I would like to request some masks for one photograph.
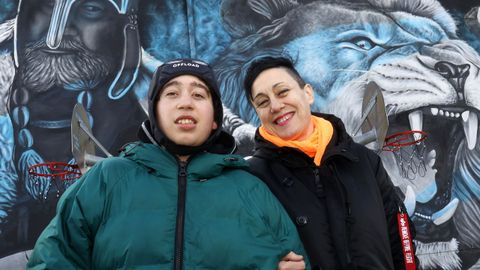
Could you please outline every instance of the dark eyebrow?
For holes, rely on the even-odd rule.
[[[210,93],[210,89],[204,84],[196,82],[193,82],[189,85],[196,87],[197,87],[204,89],[209,95]]]
[[[281,84],[284,82],[277,82],[279,83],[275,83],[272,87],[272,89],[275,89],[277,87],[279,87],[277,86]],[[260,93],[258,94],[254,97],[253,96],[252,101],[254,101],[258,96],[263,94],[264,95],[266,94]]]
[[[204,84],[196,82],[192,82],[191,84],[190,82],[190,86],[194,87],[198,87],[204,89],[210,96],[210,91],[208,87]],[[170,86],[175,86],[180,87],[182,84],[179,82],[175,80],[169,82],[163,86],[162,90]]]
[[[173,80],[174,81],[171,81],[165,84],[162,88],[162,90],[170,86],[178,86],[181,84],[177,81]]]
[[[253,97],[252,101],[254,101],[260,96],[266,96],[264,93],[260,93],[258,94],[254,97]]]

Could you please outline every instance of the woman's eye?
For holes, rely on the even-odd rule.
[[[278,94],[278,96],[282,96],[282,97],[287,95],[289,90],[291,89],[285,89],[281,90]]]
[[[264,100],[257,102],[256,105],[258,108],[262,108],[267,106],[268,102],[268,100]]]

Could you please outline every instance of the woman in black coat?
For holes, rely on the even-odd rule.
[[[388,176],[378,156],[367,148],[354,142],[346,132],[341,120],[332,115],[311,113],[310,106],[314,100],[313,88],[304,82],[289,59],[266,57],[253,62],[247,72],[244,85],[249,100],[254,107],[262,125],[256,132],[255,141],[255,153],[249,160],[252,172],[264,181],[281,202],[297,226],[311,263],[314,269],[415,269],[415,259],[408,219],[404,206],[395,187]]]

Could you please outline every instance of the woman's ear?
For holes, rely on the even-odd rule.
[[[315,98],[314,94],[314,90],[312,86],[309,84],[305,84],[304,88],[303,88],[305,92],[305,93],[307,96],[308,101],[310,105],[313,104]]]

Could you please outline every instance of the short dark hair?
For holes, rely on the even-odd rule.
[[[247,70],[244,81],[244,88],[247,98],[251,103],[252,99],[252,87],[253,83],[260,73],[268,69],[273,68],[284,68],[293,78],[298,84],[302,89],[306,84],[305,82],[298,72],[294,67],[292,62],[290,59],[283,57],[277,57],[265,56],[267,57],[262,57],[255,60],[251,63]]]

